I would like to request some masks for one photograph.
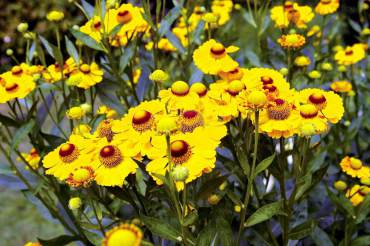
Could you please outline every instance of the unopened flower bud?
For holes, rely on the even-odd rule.
[[[189,169],[187,167],[179,165],[178,165],[174,167],[171,173],[172,176],[174,180],[179,182],[183,182],[188,178],[189,174]]]
[[[14,54],[13,50],[11,49],[7,49],[6,51],[6,55],[11,56]]]
[[[220,196],[216,194],[213,194],[209,196],[207,200],[209,204],[213,205],[217,205],[221,199],[221,198]]]
[[[78,197],[74,197],[70,199],[68,205],[68,207],[72,210],[76,210],[80,208],[82,204],[82,202],[80,198]]]
[[[333,68],[332,64],[327,62],[325,63],[323,63],[321,67],[323,69],[321,70],[327,71],[331,71]]]
[[[288,75],[289,70],[286,68],[284,67],[280,69],[279,72],[284,76]]]
[[[312,79],[319,79],[321,77],[321,73],[320,72],[316,70],[311,70],[313,71],[309,72],[308,76]]]
[[[168,116],[165,116],[159,120],[157,124],[157,128],[158,132],[163,133],[169,133],[177,129],[177,125],[176,118]]]
[[[370,177],[364,177],[360,179],[361,184],[367,185],[370,186]]]
[[[255,107],[262,107],[266,104],[267,100],[267,98],[264,92],[256,90],[250,93],[247,98],[248,103],[253,105]]]
[[[167,80],[169,76],[168,75],[167,73],[162,70],[158,69],[154,71],[149,75],[149,79],[155,82],[163,82]]]
[[[340,180],[336,181],[334,184],[334,188],[338,190],[339,191],[343,191],[347,189],[347,185],[344,181]]]
[[[92,108],[91,104],[87,103],[83,103],[85,104],[81,104],[80,106],[85,113],[87,113],[91,112]]]
[[[17,30],[22,33],[23,33],[27,31],[28,29],[28,23],[20,23],[19,25],[18,23]]]

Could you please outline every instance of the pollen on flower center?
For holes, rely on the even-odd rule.
[[[62,145],[59,150],[59,156],[62,161],[66,163],[70,163],[77,159],[79,152],[77,148],[74,144],[70,143],[66,143]]]
[[[261,76],[261,82],[264,84],[262,85],[273,84],[273,79],[271,77],[267,76]]]
[[[132,17],[131,13],[127,10],[123,10],[125,11],[119,11],[117,15],[117,21],[121,24],[126,24],[132,20]]]
[[[86,64],[82,64],[80,67],[80,71],[83,73],[87,74],[90,73],[91,69],[90,71],[90,66]]]
[[[362,164],[361,160],[359,160],[355,158],[350,158],[350,162],[351,168],[358,170],[362,168]]]
[[[135,112],[132,119],[132,125],[135,130],[139,132],[143,132],[147,130],[150,130],[154,124],[154,119],[153,115],[149,112],[145,110],[139,110]]]
[[[316,107],[314,105],[310,104],[305,104],[307,105],[302,105],[300,109],[300,115],[304,118],[308,119],[316,117],[318,115],[318,111]]]
[[[191,132],[196,128],[200,126],[203,126],[204,122],[201,114],[198,112],[194,110],[187,110],[189,111],[184,111],[180,117],[179,116],[180,127],[182,132]]]
[[[173,141],[170,146],[171,154],[172,161],[176,164],[181,164],[185,162],[190,158],[191,154],[191,150],[189,144],[183,140],[175,140],[177,141]]]
[[[264,85],[263,88],[264,90],[268,90],[268,92],[275,92],[277,89],[277,87],[271,84],[266,84],[268,85]]]
[[[100,30],[101,26],[101,21],[100,20],[96,20],[95,22],[94,20],[93,27],[95,30]]]
[[[290,115],[291,109],[289,105],[282,99],[277,99],[274,101],[275,105],[273,105],[268,108],[268,115],[270,119],[279,120],[283,120],[287,119]]]
[[[108,145],[104,147],[100,150],[100,152],[99,157],[100,161],[105,167],[110,168],[114,167],[120,164],[122,160],[122,156],[120,151],[116,146]]]
[[[184,96],[188,94],[189,92],[189,87],[187,83],[183,81],[177,81],[172,84],[171,89],[172,93],[178,96]]]
[[[210,50],[212,55],[213,55],[213,57],[217,58],[221,58],[225,56],[226,54],[226,50],[224,46],[220,43],[217,43],[213,45]]]
[[[19,86],[17,83],[13,82],[11,83],[10,83],[5,86],[5,90],[8,92],[13,93],[11,92],[16,92],[18,90]]]
[[[18,75],[22,73],[23,71],[21,67],[19,66],[14,66],[11,70],[12,74],[14,75]]]
[[[322,109],[325,107],[327,102],[325,96],[321,93],[314,93],[309,96],[309,102],[313,104],[319,109],[321,110]]]
[[[80,187],[78,186],[88,187],[94,179],[95,177],[94,171],[92,167],[90,166],[82,166],[78,168],[77,168],[72,172],[70,174],[66,180],[66,183],[73,187]]]
[[[345,55],[350,56],[353,54],[353,50],[350,49],[350,50],[345,51]]]

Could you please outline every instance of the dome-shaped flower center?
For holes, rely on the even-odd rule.
[[[245,87],[243,83],[239,80],[235,80],[231,82],[230,83],[228,86],[227,91],[230,95],[235,96],[239,94]]]
[[[62,145],[61,146],[59,149],[59,156],[61,160],[65,163],[70,163],[77,159],[77,158],[79,154],[78,148],[73,144],[71,143],[66,143]]]
[[[225,56],[226,56],[226,50],[224,46],[220,43],[215,43],[211,48],[210,50],[213,57],[216,58],[221,58]]]
[[[11,69],[11,73],[14,75],[20,75],[23,71],[21,67],[19,66],[15,66]]]
[[[325,97],[322,93],[314,93],[309,96],[309,102],[313,104],[320,110],[324,108],[325,108],[327,101]]]
[[[198,112],[194,110],[187,110],[189,111],[184,111],[180,116],[179,118],[180,128],[182,132],[191,132],[196,128],[200,126],[203,126],[204,122],[201,114]]]
[[[202,97],[206,95],[207,93],[207,87],[202,83],[199,82],[192,84],[190,90],[198,94],[199,97]]]
[[[127,10],[122,10],[124,11],[119,11],[117,15],[117,21],[121,24],[126,24],[132,20],[132,18],[133,18],[131,13]]]
[[[30,152],[30,156],[31,155],[33,156],[38,155],[38,153],[36,149],[34,148],[32,148]]]
[[[358,192],[363,196],[367,196],[370,192],[370,187],[364,186],[360,187],[360,188]]]
[[[271,77],[267,76],[261,76],[261,79],[260,77],[262,84],[263,82],[263,85],[273,84],[273,79]]]
[[[11,83],[7,83],[5,87],[5,90],[10,93],[14,93],[15,92],[19,89],[19,85],[18,84],[14,82],[9,82]]]
[[[304,118],[308,119],[316,117],[318,114],[318,110],[314,105],[310,104],[305,104],[307,105],[302,105],[300,108],[300,115]]]
[[[190,158],[191,154],[191,149],[188,143],[183,140],[176,140],[172,142],[170,146],[171,154],[172,161],[176,164],[181,164],[185,162]]]
[[[73,178],[78,182],[82,182],[86,180],[90,177],[90,173],[87,169],[83,168],[79,168],[81,169],[77,169],[73,174]]]
[[[100,151],[99,157],[100,161],[105,167],[109,168],[114,167],[120,164],[122,160],[122,157],[121,152],[116,146],[110,145],[106,145],[108,146],[103,147]]]
[[[346,49],[345,54],[346,56],[350,56],[353,55],[353,50],[351,49],[347,50]]]
[[[331,2],[331,0],[321,0],[320,2],[323,4],[330,4]]]
[[[186,96],[189,92],[189,87],[187,83],[183,81],[177,81],[172,84],[171,89],[172,93],[178,96]]]
[[[77,168],[71,173],[70,174],[66,180],[66,183],[73,187],[77,187],[81,186],[88,187],[94,179],[95,177],[94,171],[92,167],[90,166],[83,166],[78,168]]]
[[[117,246],[121,245],[130,246],[135,246],[140,244],[140,238],[138,238],[137,234],[134,232],[128,229],[118,229],[111,234],[106,242],[106,245],[104,246]]]
[[[289,44],[293,45],[297,43],[299,40],[298,36],[293,34],[289,34],[291,35],[287,35],[285,39],[285,41]]]
[[[90,71],[90,66],[87,64],[82,64],[80,67],[80,71],[85,74],[86,74],[90,73],[91,69]]]
[[[137,110],[134,114],[132,120],[132,125],[135,130],[139,132],[143,132],[149,130],[153,127],[154,123],[154,119],[153,115],[149,112],[145,110]]]
[[[351,168],[356,169],[354,170],[358,170],[362,168],[362,164],[361,160],[354,158],[350,158],[350,164]]]
[[[268,90],[268,92],[271,92],[269,93],[274,92],[277,90],[277,87],[271,84],[266,84],[268,85],[264,85],[263,88],[264,90]]]
[[[236,80],[240,80],[243,76],[243,71],[238,67],[228,72],[226,76],[229,81]]]
[[[284,120],[288,118],[290,114],[291,110],[291,108],[289,104],[282,99],[275,99],[274,103],[275,105],[270,106],[268,109],[268,115],[270,119],[279,120]]]
[[[102,25],[101,21],[99,20],[95,20],[93,23],[93,29],[96,29],[94,30],[99,31]]]
[[[106,137],[109,142],[113,139],[113,136],[114,134],[112,130],[112,125],[110,120],[103,120],[99,125],[97,129],[98,136],[102,138],[105,137]]]
[[[288,21],[293,22],[291,23],[296,23],[298,22],[300,18],[300,14],[298,10],[294,9],[289,9],[288,12],[288,16],[287,14]]]
[[[294,5],[293,6],[293,2],[289,1],[286,1],[284,5],[284,9],[287,10],[288,10],[292,9]]]

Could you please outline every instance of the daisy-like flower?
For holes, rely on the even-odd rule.
[[[102,34],[103,32],[108,33],[108,26],[103,27],[104,24],[99,16],[94,16],[87,22],[82,26],[81,26],[79,30],[84,33],[88,35],[92,38],[98,42],[101,42],[102,38]],[[108,14],[106,17],[107,18]]]
[[[346,66],[358,63],[360,61],[365,58],[366,54],[364,45],[359,43],[357,44],[352,45],[354,46],[348,46],[344,49],[341,49],[337,51],[334,57],[334,58],[340,66],[341,65],[346,65]]]
[[[348,93],[352,91],[352,84],[348,81],[345,80],[341,81],[334,81],[330,86],[330,87],[334,92],[341,93]]]
[[[128,113],[120,120],[114,121],[112,124],[112,130],[116,135],[116,139],[126,140],[123,144],[125,146],[126,152],[130,153],[130,155],[140,158],[144,156],[148,156],[148,158],[154,158],[160,154],[158,150],[152,146],[151,141],[152,137],[156,134],[156,128],[157,122],[165,113],[165,107],[163,103],[158,100],[154,100],[150,101],[145,101],[136,107],[130,109]]]
[[[335,93],[331,91],[325,91],[320,89],[314,88],[309,88],[303,90],[299,92],[299,99],[302,104],[311,104],[315,106],[322,113],[324,117],[328,119],[328,121],[335,124],[341,119],[344,113],[344,109],[342,100],[340,96]]]
[[[305,67],[309,65],[310,65],[311,61],[309,57],[305,56],[299,56],[295,58],[294,63],[297,66],[301,67]]]
[[[116,118],[117,114],[117,113],[114,109],[110,108],[105,105],[101,105],[101,107],[100,105],[97,111],[97,114],[101,115],[105,115],[108,119],[111,119]]]
[[[196,82],[191,85],[190,90],[191,91],[199,95],[200,100],[203,100],[203,98],[207,98],[206,97],[208,90],[206,86],[207,85],[205,85],[201,82]]]
[[[106,120],[101,121],[96,129],[96,130],[93,135],[94,137],[99,138],[103,138],[107,139],[108,142],[112,141],[113,138],[115,134],[114,133],[112,129],[112,126],[115,121],[115,120],[110,119],[106,119]]]
[[[121,245],[130,246],[140,246],[143,237],[143,233],[142,232],[136,225],[132,224],[122,224],[118,226],[117,226],[106,232],[105,237],[102,242],[102,246],[117,246]]]
[[[204,136],[201,140],[199,135],[195,133],[191,133],[183,134],[181,133],[170,137],[170,141],[171,162],[175,165],[181,165],[185,167],[189,170],[189,174],[185,182],[188,183],[199,177],[205,172],[209,172],[214,168],[216,159],[215,155],[216,155],[215,147],[209,139]],[[170,171],[170,166],[167,153],[165,136],[161,136],[153,139],[152,144],[159,149],[162,148],[162,156],[153,160],[147,164],[146,169],[156,182],[160,185],[163,182],[154,175],[165,175],[166,171]],[[179,190],[183,189],[183,182],[177,182],[176,185]]]
[[[305,28],[307,27],[307,23],[311,21],[313,19],[314,15],[310,6],[301,6],[296,3],[289,1],[285,1],[284,5],[276,6],[272,8],[270,12],[271,16],[271,18],[275,23],[277,27],[281,28],[285,28],[289,26],[289,24],[294,24],[296,27],[301,28]]]
[[[358,159],[353,157],[346,156],[341,160],[340,164],[342,171],[346,173],[348,175],[355,178],[369,178],[370,176],[370,169],[369,167],[364,165],[361,160]]]
[[[110,17],[117,21],[118,24],[122,25],[122,26],[118,34],[118,35],[129,36],[133,33],[135,34],[139,32],[145,32],[148,28],[148,24],[143,17],[142,13],[144,13],[144,12],[143,8],[137,7],[129,3],[127,4],[122,4],[117,10],[113,9],[110,11],[112,12]]]
[[[91,165],[95,170],[95,181],[98,185],[105,186],[122,186],[126,177],[130,174],[134,174],[138,167],[134,160],[131,158],[132,156],[124,145],[122,141],[114,139],[110,142],[103,138],[96,143],[96,146],[91,156]]]
[[[194,63],[203,73],[208,74],[215,75],[222,71],[230,71],[238,67],[238,63],[231,58],[228,54],[231,53],[236,52],[239,48],[235,46],[230,46],[225,48],[223,44],[219,43],[216,40],[212,39],[202,44],[199,48],[194,51],[193,55]]]
[[[230,0],[214,0],[212,3],[211,8],[212,12],[217,18],[217,26],[221,26],[227,23],[230,19],[230,14],[233,8],[233,2]]]
[[[39,154],[35,148],[33,148],[28,152],[30,153],[21,153],[22,156],[27,163],[31,166],[31,168],[35,170],[39,167],[39,163],[41,158]],[[29,167],[27,166],[24,168],[29,169]],[[20,160],[20,158],[17,158],[17,160]]]
[[[87,164],[85,163],[90,161],[88,157],[87,157],[86,153],[90,152],[93,147],[91,140],[86,139],[80,136],[75,135],[71,135],[68,141],[64,143],[59,146],[54,150],[50,152],[42,159],[43,165],[46,169],[46,174],[52,175],[61,180],[66,179],[74,169]]]
[[[101,82],[103,78],[103,70],[94,62],[91,64],[81,64],[78,68],[71,72],[71,74],[68,80],[67,79],[67,84],[74,86],[76,86],[80,88],[87,89],[96,84]]]
[[[288,35],[283,35],[278,39],[278,43],[284,48],[289,49],[297,49],[302,47],[306,42],[305,37],[299,34],[286,34]]]
[[[316,13],[320,15],[326,15],[331,14],[336,12],[340,5],[340,4],[339,0],[320,0],[320,2],[316,5],[315,10]]]
[[[350,199],[351,203],[355,206],[358,206],[365,198],[370,191],[370,187],[365,186],[361,186],[356,184],[352,188],[348,189],[346,193],[346,197]]]
[[[66,180],[66,183],[71,186],[76,188],[79,187],[87,187],[92,183],[95,178],[95,174],[94,169],[92,166],[81,166],[76,168],[71,172]]]
[[[320,26],[316,25],[312,26],[310,30],[307,33],[307,37],[311,37],[316,36],[318,38],[320,38],[322,34]]]
[[[229,71],[220,71],[218,75],[224,80],[231,82],[231,81],[236,80],[242,80],[242,79],[244,75],[244,71],[247,70],[239,67],[237,67]]]
[[[260,116],[260,125],[259,130],[265,133],[269,136],[273,138],[278,138],[282,137],[287,138],[293,136],[296,132],[297,128],[299,127],[300,121],[300,117],[299,112],[292,103],[284,99],[279,98],[272,101],[266,109],[261,111]]]
[[[173,83],[169,89],[159,91],[159,97],[163,103],[167,104],[170,109],[182,109],[189,106],[196,106],[199,102],[199,98],[198,94],[193,91],[191,91],[189,86],[186,82],[182,81],[177,81]]]
[[[320,134],[326,132],[328,129],[327,119],[323,116],[315,106],[311,104],[304,104],[306,105],[301,105],[299,108],[301,118],[300,120],[301,128],[302,130],[302,126],[304,131],[308,129],[304,127],[304,125],[310,124],[312,125],[315,132],[315,134]],[[299,132],[300,134],[303,132]],[[303,133],[303,135],[307,135],[305,134]]]
[[[43,71],[42,75],[46,82],[53,83],[54,83],[61,80],[62,79],[63,71],[62,72],[63,68],[57,63],[50,65]]]

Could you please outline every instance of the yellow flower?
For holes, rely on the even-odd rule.
[[[190,90],[191,91],[197,94],[200,98],[200,99],[204,98],[207,94],[208,90],[206,86],[202,83],[200,82],[196,82],[191,85]]]
[[[213,39],[212,39],[202,44],[199,48],[194,51],[193,55],[194,63],[203,73],[208,74],[215,75],[222,71],[230,71],[238,67],[238,63],[233,60],[227,53],[231,53],[236,52],[239,48],[232,46],[225,48],[223,44],[219,43]]]
[[[312,20],[314,16],[314,14],[312,11],[311,7],[307,6],[301,6],[296,3],[294,3],[290,1],[285,1],[284,5],[282,6],[276,6],[272,8],[270,12],[271,16],[271,18],[279,28],[285,28],[289,26],[289,24],[294,24],[296,27],[301,28],[306,28],[307,26],[306,24]]]
[[[300,117],[299,112],[294,106],[291,102],[287,101],[287,99],[292,100],[292,98],[288,98],[282,99],[278,98],[271,102],[267,109],[261,111],[260,116],[260,125],[259,130],[265,133],[269,136],[273,138],[278,138],[282,137],[287,138],[293,136],[296,132],[300,124]]]
[[[294,63],[296,65],[300,67],[304,67],[310,65],[311,61],[309,57],[305,56],[299,56],[295,58]]]
[[[168,134],[177,130],[178,128],[177,122],[177,118],[172,116],[164,116],[160,118],[157,124],[157,129],[158,133],[163,133]]]
[[[215,155],[216,155],[215,147],[209,143],[209,139],[204,136],[200,142],[200,136],[195,133],[182,134],[181,133],[170,137],[170,141],[171,161],[174,166],[180,165],[186,167],[189,171],[188,178],[184,181],[187,183],[191,182],[202,175],[205,172],[209,172],[214,168],[216,159]],[[163,182],[153,174],[165,175],[166,171],[170,171],[169,166],[166,145],[166,139],[164,135],[153,139],[152,143],[157,149],[162,149],[162,153],[161,157],[154,159],[147,164],[146,169],[156,182],[160,185]],[[176,185],[179,190],[183,189],[183,182],[177,182]]]
[[[28,242],[23,245],[25,246],[42,246],[40,243],[36,242]]]
[[[210,195],[207,199],[208,203],[211,205],[217,205],[220,201],[222,198],[222,197],[217,194],[214,194]]]
[[[320,0],[320,1],[316,6],[314,11],[320,15],[326,15],[331,14],[335,12],[336,12],[339,7],[340,4],[339,0]]]
[[[369,167],[364,165],[361,160],[357,159],[358,158],[350,157],[346,156],[341,160],[340,165],[342,169],[342,171],[346,173],[348,175],[355,178],[366,178],[370,177],[370,169]]]
[[[302,47],[306,42],[305,37],[299,34],[286,34],[288,35],[283,35],[278,39],[278,43],[284,48],[290,48],[297,49]]]
[[[77,106],[70,108],[66,113],[66,114],[69,119],[73,119],[78,120],[82,118],[84,115],[85,117],[86,112],[79,106]]]
[[[133,157],[125,146],[123,141],[118,140],[114,139],[109,142],[106,138],[102,138],[96,143],[96,147],[91,155],[91,165],[96,168],[95,173],[95,181],[98,185],[105,186],[122,186],[124,182],[126,177],[130,174],[134,174],[138,167],[134,160],[130,157]]]
[[[320,89],[312,88],[308,88],[299,92],[299,99],[302,104],[314,104],[317,108],[323,115],[326,118],[332,123],[336,123],[342,118],[344,111],[343,103],[341,97],[335,93],[331,91],[324,91]]]
[[[68,207],[72,210],[76,210],[80,208],[82,204],[82,202],[81,198],[77,197],[74,197],[70,198],[70,199],[68,203]]]
[[[323,63],[321,66],[322,70],[327,71],[331,71],[333,68],[332,64],[327,62]]]
[[[141,231],[136,225],[132,224],[122,224],[120,225],[115,227],[107,232],[106,233],[102,243],[102,246],[119,246],[123,245],[128,246],[140,246],[143,237],[143,233]]]
[[[203,15],[202,19],[206,22],[211,24],[216,23],[217,23],[218,19],[218,16],[213,13],[205,13],[207,14]]]
[[[199,98],[198,94],[193,91],[191,91],[189,86],[186,82],[182,81],[175,81],[171,86],[171,88],[164,90],[159,91],[159,98],[161,98],[161,101],[168,105],[169,109],[182,109],[190,106],[194,106],[198,104],[199,100]]]
[[[356,184],[352,188],[347,191],[346,196],[346,197],[350,199],[351,203],[355,206],[358,206],[364,200],[366,196],[369,192],[369,187],[365,186],[361,186]]]
[[[61,180],[65,179],[77,168],[85,165],[90,163],[88,156],[86,154],[93,148],[95,148],[93,143],[89,140],[77,135],[71,135],[68,141],[64,143],[59,146],[54,150],[48,153],[43,159],[43,166],[47,169],[45,173],[51,175],[52,175]]]
[[[91,65],[85,64],[81,64],[78,69],[76,69],[72,71],[70,76],[68,80],[67,79],[67,84],[74,86],[76,86],[80,88],[87,89],[96,84],[101,82],[103,79],[103,70],[99,68],[99,67],[94,61]]]
[[[86,187],[90,186],[90,185],[95,178],[95,172],[92,166],[81,166],[76,168],[71,172],[66,180],[66,183],[71,186],[76,188],[79,187]]]
[[[314,130],[314,134],[320,134],[326,132],[328,129],[328,125],[327,120],[325,117],[314,105],[310,104],[304,104],[306,105],[301,105],[299,108],[301,119],[300,118],[301,128],[299,134],[302,135],[314,135],[312,134],[308,134],[309,129],[307,128],[311,125]]]
[[[84,33],[88,35],[92,38],[98,42],[100,42],[101,41],[103,32],[108,33],[109,33],[110,29],[109,31],[108,26],[103,26],[104,23],[102,23],[101,18],[98,16],[93,16],[89,21],[84,24],[86,25],[81,26],[79,30]],[[106,15],[106,19],[107,17],[109,15]],[[113,28],[115,27],[111,27],[111,29]]]
[[[154,157],[158,155],[158,150],[152,147],[150,142],[153,136],[156,135],[156,127],[158,122],[163,116],[165,112],[165,105],[158,100],[153,100],[151,101],[145,101],[140,104],[136,107],[130,108],[128,112],[121,120],[113,121],[112,124],[112,131],[116,134],[115,138],[125,140],[123,144],[125,148],[127,153],[132,156],[147,156],[150,158]]]
[[[337,189],[339,191],[343,191],[347,189],[347,183],[341,180],[339,180],[335,182],[334,185],[335,189]]]
[[[169,77],[167,73],[162,70],[158,69],[154,71],[150,74],[149,79],[156,82],[162,82],[166,81]]]
[[[117,116],[117,112],[115,110],[108,107],[104,105],[103,105],[99,106],[99,107],[97,111],[97,114],[105,114],[108,119],[112,119],[116,117]]]
[[[239,67],[236,67],[235,69],[228,71],[221,71],[217,74],[224,80],[226,80],[230,82],[234,80],[241,80],[244,76],[244,71],[246,70]]]
[[[63,68],[61,68],[59,64],[55,63],[55,64],[50,65],[43,71],[42,75],[46,82],[53,83],[60,81],[64,72],[63,71],[62,72]]]
[[[318,37],[316,38],[320,38],[322,34],[320,26],[316,25],[315,25],[313,26],[312,26],[310,30],[307,33],[307,37],[311,37],[315,35]]]
[[[370,28],[365,28],[361,31],[361,35],[366,36],[370,35]]]
[[[30,67],[23,63],[18,66],[14,66],[11,70],[0,75],[0,103],[4,103],[11,100],[16,98],[21,99],[25,97],[30,93],[31,93],[36,86],[32,76],[29,71]]]
[[[64,17],[64,13],[60,11],[56,11],[54,10],[50,12],[49,12],[46,17],[47,19],[47,20],[56,22],[61,21]]]
[[[320,72],[316,70],[313,70],[309,72],[308,75],[311,79],[319,79],[321,77],[321,73]]]
[[[358,63],[360,61],[365,58],[366,53],[365,52],[365,48],[363,44],[359,43],[357,44],[352,45],[354,46],[347,46],[346,48],[342,50],[338,50],[335,55],[334,58],[340,66],[341,65],[346,65],[346,66]]]
[[[348,93],[352,91],[352,84],[348,81],[342,80],[344,81],[336,81],[331,84],[330,87],[332,90],[338,93]]]
[[[33,148],[28,152],[30,153],[21,153],[22,156],[26,162],[30,165],[32,169],[36,170],[39,166],[40,159],[41,159],[39,154],[35,148]],[[17,160],[21,161],[21,158],[17,158]],[[29,169],[29,167],[27,166],[24,168]]]
[[[117,10],[113,9],[111,11],[112,13],[111,18],[114,18],[117,22],[117,24],[121,24],[123,26],[122,27],[119,32],[118,35],[128,36],[129,37],[133,35],[131,33],[145,32],[148,28],[148,24],[143,17],[144,10],[140,7],[134,6],[132,4],[128,3],[129,4],[122,4]]]
[[[241,206],[240,205],[236,205],[234,206],[234,210],[236,213],[240,213],[241,211]]]
[[[255,107],[259,108],[263,107],[266,103],[267,102],[267,98],[264,92],[255,90],[256,91],[253,91],[249,94],[247,99],[248,103],[254,106]]]
[[[217,17],[217,25],[220,26],[221,26],[225,24],[229,21],[230,17],[230,14],[233,8],[233,2],[230,0],[214,0],[212,3],[211,9],[213,14]]]

